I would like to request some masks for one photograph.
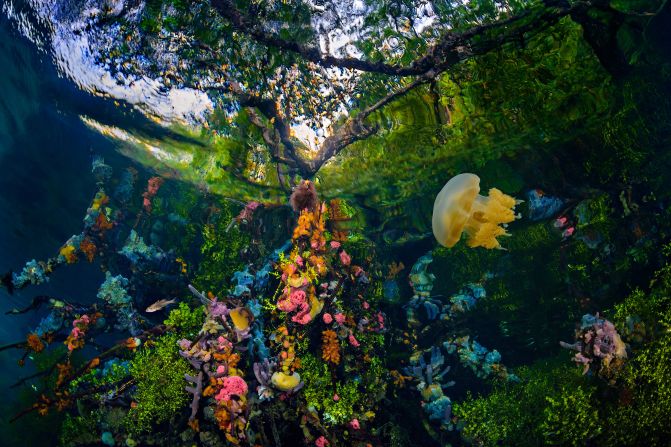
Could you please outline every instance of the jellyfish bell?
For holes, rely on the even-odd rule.
[[[434,203],[432,222],[433,233],[438,242],[442,245],[448,247],[452,247],[459,241],[462,232],[467,222],[470,218],[472,205],[479,192],[479,177],[473,174],[463,173],[454,177],[447,182],[437,196]]]
[[[495,188],[490,189],[488,196],[480,195],[480,179],[477,175],[469,173],[462,173],[449,180],[438,194],[434,203],[432,222],[433,233],[437,241],[445,247],[453,247],[460,240],[462,233],[466,233],[469,247],[483,247],[489,249],[502,249],[497,237],[509,235],[504,227],[518,217],[514,211],[516,205],[521,202]]]

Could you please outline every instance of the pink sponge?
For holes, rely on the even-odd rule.
[[[231,376],[223,378],[223,386],[215,397],[216,401],[229,401],[232,395],[242,396],[247,393],[248,387],[245,381],[241,377],[237,376]]]

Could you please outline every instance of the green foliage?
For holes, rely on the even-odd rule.
[[[434,261],[429,267],[429,271],[437,275],[437,280],[435,286],[438,294],[445,292],[450,296],[466,283],[479,281],[485,272],[490,271],[496,263],[497,255],[494,251],[488,250],[473,249],[468,247],[465,243],[461,242],[449,249],[441,246],[437,247],[433,252]],[[449,271],[449,275],[440,274]]]
[[[514,0],[505,2],[506,12],[496,3],[490,0],[471,0],[464,2],[444,2],[436,3],[436,12],[440,15],[442,19],[447,21],[456,29],[464,29],[478,24],[484,22],[501,18],[507,12],[512,13],[516,13],[524,8],[537,3],[532,0]]]
[[[224,201],[220,205],[220,212],[215,221],[204,226],[202,234],[203,242],[200,250],[202,257],[194,283],[199,290],[211,291],[217,295],[224,295],[227,291],[226,286],[233,273],[243,268],[244,264],[239,256],[240,250],[249,245],[249,235],[241,232],[237,227],[227,228],[234,216],[233,206]]]
[[[235,132],[228,132],[226,136],[206,130],[199,131],[174,124],[167,131],[163,128],[155,135],[147,133],[145,129],[136,129],[129,126],[123,129],[109,126],[91,119],[84,120],[87,125],[104,133],[119,135],[119,151],[160,175],[172,178],[177,173],[180,180],[215,194],[243,201],[254,200],[276,202],[285,195],[278,185],[277,170],[262,155],[268,152],[256,142],[257,129],[251,125],[243,113],[237,116]],[[159,160],[151,151],[147,151],[148,146],[161,148],[162,155]]]
[[[635,354],[628,365],[624,375],[620,401],[612,404],[609,420],[610,429],[606,434],[607,441],[615,445],[666,445],[671,436],[671,363],[671,287],[671,264],[667,264],[656,273],[649,294],[638,288],[616,307],[615,322],[625,333],[630,328],[626,317],[637,316],[643,324],[643,340],[648,342],[639,348],[640,343],[631,344]],[[669,246],[663,249],[668,254]]]
[[[558,358],[563,363],[538,363],[516,370],[523,382],[518,385],[497,386],[491,394],[455,404],[454,412],[464,423],[463,436],[479,445],[495,445],[498,441],[506,445],[583,445],[592,438],[598,445],[618,445],[626,446],[649,445],[658,446],[667,445],[671,435],[671,353],[671,267],[667,265],[656,272],[649,292],[637,288],[622,302],[615,306],[614,320],[625,341],[630,343],[631,354],[614,387],[581,375],[579,368],[570,364],[563,355]],[[643,327],[633,331],[628,317],[636,317]],[[664,246],[663,250],[667,256],[669,248]]]
[[[584,152],[585,160],[585,168],[588,174],[604,182],[608,181],[637,182],[654,179],[648,177],[647,172],[650,168],[655,169],[655,165],[648,165],[653,161],[658,162],[660,154],[656,154],[650,149],[664,145],[663,135],[667,134],[671,126],[668,91],[660,90],[659,79],[655,79],[652,70],[650,76],[640,76],[626,81],[622,88],[621,105],[604,124],[597,141],[590,145],[590,150]]]
[[[372,400],[377,401],[384,397],[387,389],[388,370],[384,367],[382,359],[379,357],[372,357],[362,373],[362,384],[365,389],[365,392]]]
[[[603,124],[601,118],[616,106],[612,84],[583,40],[581,28],[567,19],[530,40],[524,50],[507,47],[461,64],[449,75],[441,76],[438,85],[438,99],[427,89],[418,89],[387,107],[381,120],[388,132],[354,144],[339,155],[337,163],[326,166],[319,172],[323,186],[329,190],[356,195],[385,216],[394,213],[401,207],[407,226],[414,216],[424,217],[424,227],[419,229],[426,231],[435,194],[448,178],[461,171],[478,172],[489,161],[523,153],[552,150],[562,143],[593,131]],[[442,123],[435,109],[448,110],[450,122]]]
[[[618,402],[612,404],[608,420],[609,431],[605,435],[606,440],[613,445],[640,445],[659,446],[668,445],[668,441],[671,437],[671,380],[671,335],[668,331],[671,326],[667,326],[667,329],[659,339],[638,352],[627,370],[628,375],[625,380],[626,385],[622,392],[622,399]],[[667,316],[667,325],[669,321],[670,312]]]
[[[130,373],[136,383],[137,388],[134,397],[138,406],[129,411],[126,423],[127,429],[130,433],[137,433],[146,431],[157,425],[168,421],[178,413],[188,408],[189,396],[185,389],[184,375],[192,371],[186,360],[179,356],[177,344],[178,336],[174,334],[168,334],[157,339],[152,347],[140,348],[131,362]]]
[[[142,18],[140,22],[140,28],[146,33],[150,35],[159,33],[163,27],[171,31],[176,31],[180,26],[184,24],[187,17],[185,14],[187,7],[187,3],[180,0],[175,1],[149,0],[144,3],[145,5]]]
[[[201,328],[205,317],[203,306],[199,306],[193,309],[185,302],[180,302],[178,308],[172,310],[167,318],[163,323],[171,328],[172,331],[178,336],[182,338],[191,338],[195,337]]]
[[[668,313],[671,308],[671,263],[667,263],[655,273],[654,277],[650,284],[651,290],[647,293],[640,288],[636,289],[621,302],[615,305],[614,323],[622,330],[626,330],[627,326],[627,319],[630,317],[636,317],[642,321],[646,328],[647,332],[652,336],[658,327],[667,317]],[[668,259],[671,249],[671,244],[667,244],[662,251]]]
[[[121,381],[129,375],[127,367],[115,361],[108,366],[102,365],[98,368],[91,369],[90,371],[74,380],[70,382],[69,387],[70,385],[71,390],[75,390],[79,385],[84,384],[95,387],[98,387],[105,384],[112,384]],[[106,368],[106,372],[103,376],[102,371],[103,366]]]
[[[61,427],[59,442],[59,446],[66,447],[100,445],[102,432],[108,431],[114,434],[122,432],[127,412],[125,408],[111,406],[113,407],[102,407],[93,411],[84,410],[82,406],[77,416],[66,414]]]
[[[85,415],[72,416],[68,414],[65,418],[62,425],[59,440],[59,445],[66,447],[78,445],[86,445],[97,444],[99,440],[97,421],[98,416],[98,412],[92,412]]]
[[[447,297],[452,296],[468,283],[484,281],[483,285],[487,292],[487,298],[478,303],[477,312],[469,313],[470,327],[491,328],[498,326],[499,332],[507,338],[506,344],[516,348],[510,353],[502,352],[506,359],[512,354],[525,358],[533,352],[544,352],[556,346],[557,340],[570,331],[573,323],[580,315],[572,298],[566,294],[559,248],[561,235],[549,222],[527,223],[520,221],[511,224],[508,230],[512,236],[501,239],[508,252],[470,248],[462,241],[451,249],[441,248],[434,250],[434,261],[428,270],[437,276],[433,293]],[[546,315],[555,315],[549,320]]]

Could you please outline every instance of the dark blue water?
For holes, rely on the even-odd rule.
[[[96,190],[95,180],[89,175],[92,156],[96,153],[118,169],[130,165],[130,161],[116,153],[110,142],[87,128],[78,117],[83,114],[110,113],[114,106],[107,101],[93,97],[76,89],[69,81],[59,78],[48,55],[38,52],[34,46],[12,29],[6,18],[0,19],[0,99],[0,248],[0,272],[19,268],[29,259],[45,259],[56,254],[60,246],[72,235],[81,232],[84,214]],[[104,276],[95,265],[81,263],[54,274],[48,284],[16,292],[12,297],[0,287],[0,345],[16,342],[36,325],[40,316],[33,312],[21,315],[3,315],[10,309],[24,306],[36,295],[52,295],[78,302],[89,302],[94,299],[97,287]],[[19,378],[30,373],[30,362],[23,368],[18,367],[16,350],[0,351],[0,415],[0,445],[45,445],[43,436],[53,436],[48,427],[32,423],[32,417],[9,426],[7,420],[22,408],[21,395],[32,392],[28,386],[19,392],[10,386]]]

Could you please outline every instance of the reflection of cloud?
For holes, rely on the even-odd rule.
[[[80,116],[80,118],[88,127],[97,131],[108,138],[139,148],[146,150],[155,159],[163,163],[172,165],[176,164],[185,165],[191,164],[193,160],[193,154],[187,151],[171,148],[170,152],[155,145],[145,139],[137,137],[126,131],[117,127],[103,124],[86,116]]]
[[[319,138],[315,130],[310,127],[304,123],[299,124],[291,126],[292,135],[312,150],[316,151],[318,146],[323,140],[325,138]]]
[[[312,19],[312,25],[319,35],[319,45],[322,51],[334,56],[361,57],[362,53],[356,48],[356,43],[366,39],[372,33],[378,33],[379,30],[370,28],[366,23],[366,18],[377,11],[375,6],[362,0],[342,0],[329,2],[324,5],[322,1],[308,0],[314,12]],[[412,10],[407,7],[403,7],[402,15],[408,14],[414,29],[414,33],[421,34],[428,28],[434,25],[437,18],[430,0],[422,0],[413,3]],[[382,27],[387,26],[395,28],[400,24],[390,15],[381,23]],[[410,29],[399,26],[402,30],[410,35]],[[425,39],[431,37],[427,35]]]
[[[168,123],[176,121],[190,123],[202,122],[206,113],[212,109],[212,103],[205,93],[191,89],[180,89],[172,88],[164,93],[165,88],[160,81],[145,76],[134,78],[123,76],[120,71],[113,77],[111,73],[102,66],[94,62],[94,58],[86,35],[76,36],[72,35],[65,38],[55,38],[52,44],[55,61],[61,71],[74,81],[82,89],[97,95],[110,97],[126,101],[145,113],[157,116]]]
[[[72,80],[81,89],[98,96],[109,97],[128,102],[145,114],[156,116],[165,124],[175,122],[194,124],[202,122],[213,107],[212,102],[206,94],[197,90],[186,88],[166,88],[159,80],[144,76],[125,75],[119,70],[113,72],[109,65],[100,61],[104,59],[100,53],[106,44],[121,38],[118,26],[97,26],[95,20],[101,9],[95,0],[84,1],[79,5],[80,9],[63,0],[29,0],[30,11],[16,10],[11,2],[3,5],[3,12],[14,22],[21,33],[44,50],[49,51],[60,74]],[[124,2],[118,2],[114,5],[117,12],[121,11],[120,6]],[[42,34],[37,29],[45,29]]]
[[[0,155],[11,149],[13,143],[19,135],[32,131],[32,124],[31,116],[38,113],[42,100],[40,88],[40,82],[39,64],[36,53],[31,50],[30,43],[14,38],[14,32],[8,26],[0,26],[0,40],[2,44],[0,50],[0,67],[4,67],[0,73],[0,85],[4,86],[0,96]]]

